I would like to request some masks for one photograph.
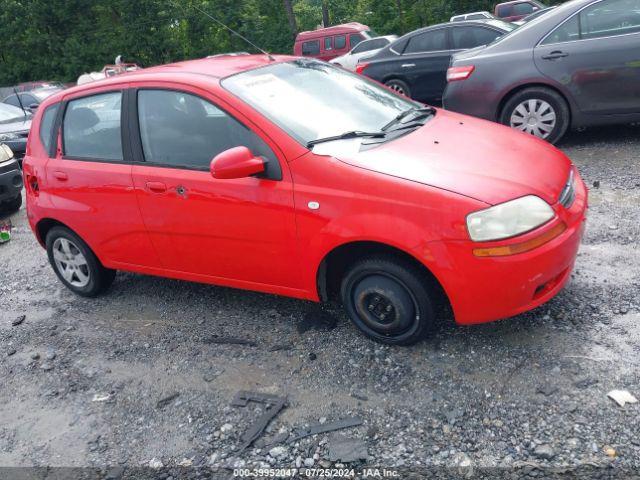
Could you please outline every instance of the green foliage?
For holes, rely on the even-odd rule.
[[[231,51],[255,51],[249,45],[195,9],[199,7],[267,50],[282,53],[292,53],[292,36],[283,0],[0,0],[0,85],[8,85],[31,80],[59,80],[72,83],[83,73],[100,69],[121,54],[125,60],[147,66]],[[420,27],[447,20],[452,14],[476,10],[491,10],[494,3],[487,0],[323,0],[327,2],[332,25],[355,20],[366,24],[381,34],[404,33]],[[291,0],[299,31],[314,29],[322,22],[322,0]]]

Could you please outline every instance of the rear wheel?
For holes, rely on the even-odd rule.
[[[550,89],[542,87],[531,87],[516,93],[507,101],[502,111],[500,120],[503,124],[545,140],[551,143],[555,143],[561,139],[568,129],[570,121],[570,112],[567,103],[561,95]]]
[[[95,296],[110,286],[115,277],[115,270],[108,269],[103,266],[85,242],[72,231],[64,227],[53,227],[46,236],[46,247],[49,260],[56,274],[65,286],[78,295],[89,297]]]
[[[392,79],[385,82],[385,85],[397,93],[398,93],[407,97],[411,97],[411,92],[409,86],[404,82],[400,80],[396,79]]]
[[[341,293],[344,306],[353,323],[365,334],[378,342],[395,345],[410,345],[424,338],[435,322],[432,295],[423,274],[413,265],[401,259],[382,257],[372,257],[356,263],[349,269],[342,282]]]

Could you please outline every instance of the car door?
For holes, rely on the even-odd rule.
[[[110,267],[134,268],[136,266],[159,267],[158,259],[152,247],[141,217],[131,177],[132,160],[126,139],[127,133],[122,119],[127,117],[122,100],[125,88],[112,87],[65,98],[57,121],[61,124],[60,143],[55,154],[46,164],[46,181],[42,189],[47,195],[58,220],[67,225],[88,243],[100,259]]]
[[[206,92],[198,90],[169,89],[161,84],[151,88],[139,88],[132,92],[131,109],[135,111],[134,142],[139,162],[133,169],[133,180],[145,224],[165,270],[190,274],[195,279],[211,279],[218,283],[262,289],[266,285],[295,288],[298,283],[298,272],[294,256],[296,236],[292,183],[282,154],[269,139],[240,120],[238,113]],[[235,146],[245,146],[266,161],[267,169],[264,175],[233,179],[214,179],[210,172],[210,159]]]
[[[451,55],[451,51],[449,45],[448,28],[442,27],[436,29],[420,32],[409,38],[400,58],[398,74],[405,78],[412,92],[412,98],[425,102],[440,103],[446,85],[446,72],[449,66]]]
[[[606,115],[640,113],[640,0],[602,0],[591,4],[565,21],[540,42],[534,51],[535,64],[539,70],[569,91],[581,111],[585,114]]]

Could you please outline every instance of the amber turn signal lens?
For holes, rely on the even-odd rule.
[[[527,252],[543,245],[547,243],[563,233],[567,229],[566,223],[562,222],[538,236],[524,242],[501,246],[494,247],[480,248],[473,249],[473,255],[480,257],[486,257],[507,256]]]

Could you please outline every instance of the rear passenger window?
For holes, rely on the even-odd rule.
[[[141,139],[145,161],[160,165],[205,170],[209,169],[211,160],[217,155],[228,149],[238,146],[245,146],[251,150],[254,155],[267,159],[266,172],[269,179],[281,179],[280,167],[277,159],[265,142],[249,129],[211,103],[199,97],[179,91],[159,90],[141,90],[138,94],[138,113]]]
[[[513,6],[511,5],[502,5],[497,7],[497,16],[501,18],[508,17],[512,16]]]
[[[470,27],[454,27],[452,33],[453,49],[468,49],[483,45],[487,45],[492,42],[502,34],[498,31],[482,27],[468,26]]]
[[[447,50],[446,30],[444,29],[437,30],[415,35],[409,39],[407,46],[405,49],[404,53],[417,53],[435,51]]]
[[[331,50],[332,48],[332,38],[330,37],[325,37],[324,40],[324,49],[327,50]]]
[[[65,156],[83,159],[106,160],[123,160],[121,137],[121,106],[122,92],[113,92],[113,93],[99,94],[70,101],[67,106],[63,124],[63,143]]]
[[[344,49],[346,46],[346,37],[343,35],[339,35],[341,36],[336,36],[334,40],[334,48],[337,49]]]
[[[55,104],[48,107],[43,114],[40,126],[39,135],[41,142],[50,158],[54,154],[51,152],[53,128],[55,121],[56,115],[58,110],[59,104]]]
[[[588,39],[621,35],[640,32],[640,0],[605,0],[588,7],[580,12],[581,38]]]
[[[516,16],[527,15],[534,12],[533,7],[531,4],[525,3],[521,3],[519,4],[515,4],[513,7],[513,15]]]
[[[319,55],[320,51],[320,44],[318,40],[315,41],[303,42],[302,47],[302,55],[305,56]]]

